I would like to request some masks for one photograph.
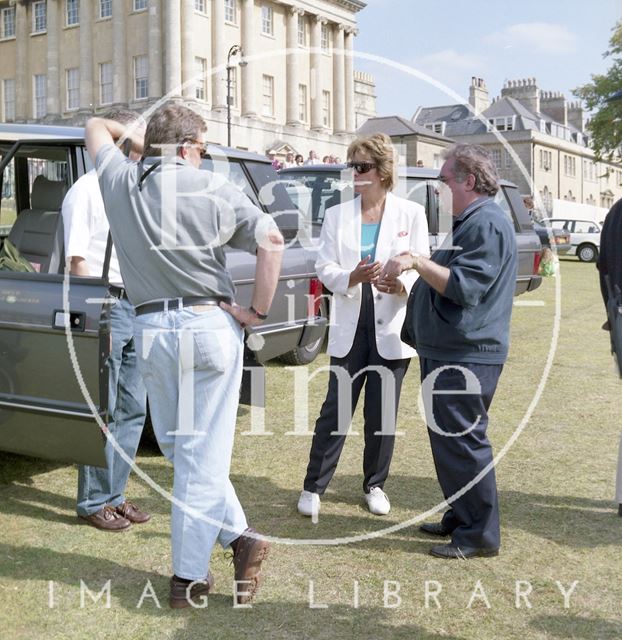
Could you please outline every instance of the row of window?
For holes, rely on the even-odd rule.
[[[149,81],[148,62],[148,55],[134,57],[134,100],[148,99],[148,85]],[[47,113],[47,76],[43,74],[35,74],[33,78],[33,106],[32,110],[34,118],[43,118]],[[99,65],[99,105],[113,104],[113,83],[112,62],[104,62]],[[66,69],[66,111],[79,109],[80,102],[79,67]],[[16,92],[14,79],[4,79],[2,85],[3,107],[3,120],[7,122],[15,121],[16,115]]]
[[[32,34],[44,33],[47,28],[47,0],[32,1]],[[10,38],[15,37],[15,6],[2,8],[0,24],[0,38]],[[274,36],[274,29],[273,8],[267,5],[261,5],[261,33],[270,36]],[[65,26],[71,26],[79,24],[79,0],[65,0]],[[298,45],[307,47],[307,18],[303,15],[298,15]],[[236,0],[224,0],[225,20],[233,24],[237,24],[236,11]],[[112,17],[112,0],[99,0],[99,19]],[[329,30],[327,24],[321,24],[321,49],[329,51]],[[134,11],[141,11],[147,8],[148,0],[134,0],[133,5]],[[195,11],[202,13],[206,12],[206,0],[195,0]]]
[[[149,85],[148,55],[134,57],[134,100],[148,99]],[[33,78],[33,117],[39,119],[47,115],[47,75],[37,73]],[[99,64],[99,104],[103,106],[113,103],[112,61]],[[79,67],[66,69],[66,111],[79,109],[80,102]],[[4,79],[2,85],[3,107],[3,120],[7,122],[15,121],[16,115],[16,98],[15,79]],[[262,116],[273,117],[275,113],[274,102],[274,77],[263,74],[262,79]],[[198,77],[196,84],[196,98],[203,101],[207,100],[207,60],[203,58],[195,58],[196,69]],[[308,93],[306,85],[299,84],[299,118],[301,122],[308,122]],[[329,91],[322,91],[322,122],[325,127],[331,127],[331,95]],[[233,68],[230,71],[232,106],[237,107],[237,69]]]

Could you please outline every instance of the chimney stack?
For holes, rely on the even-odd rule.
[[[471,84],[469,88],[469,103],[473,108],[478,116],[480,114],[490,106],[489,94],[484,80],[481,78],[471,77]]]
[[[502,97],[510,97],[515,99],[520,102],[523,106],[533,113],[540,113],[540,93],[535,78],[527,78],[525,79],[507,81],[502,89],[501,94]]]
[[[553,121],[560,123],[567,127],[568,123],[568,110],[565,96],[559,92],[541,92],[541,100],[540,98],[541,109],[543,113],[551,117]]]

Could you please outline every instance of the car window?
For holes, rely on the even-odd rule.
[[[223,161],[218,156],[214,161],[211,157],[202,161],[201,168],[214,172],[223,173],[231,183],[237,187],[241,191],[246,194],[255,205],[259,206],[259,202],[253,188],[240,163],[232,160]]]
[[[8,238],[16,247],[22,256],[31,263],[35,271],[46,273],[57,273],[60,267],[62,248],[62,226],[60,216],[60,208],[69,184],[70,151],[67,147],[38,145],[34,143],[20,146],[3,171],[1,176],[0,227],[0,239]],[[0,145],[0,154],[7,154],[9,145]]]
[[[425,179],[417,178],[406,178],[405,190],[398,194],[407,199],[421,205],[425,208],[427,213],[428,202],[427,201],[427,182]],[[404,180],[402,177],[400,180],[400,187]]]
[[[305,220],[311,219],[313,223],[322,223],[326,210],[331,207],[353,198],[353,192],[352,181],[339,173],[316,172],[307,174],[298,172],[290,174],[282,174],[280,178],[287,193],[293,202],[303,215]]]
[[[596,233],[597,229],[593,222],[589,221],[575,221],[574,232],[579,233]]]
[[[504,189],[500,188],[494,198],[495,203],[499,205],[505,214],[508,218],[514,228],[516,229],[516,223],[513,215],[510,206],[509,200]]]
[[[15,220],[17,211],[16,208],[15,172],[13,159],[5,168],[2,177],[2,182],[0,206],[0,238],[7,236]]]

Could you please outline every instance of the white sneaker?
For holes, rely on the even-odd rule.
[[[298,512],[303,515],[311,517],[318,515],[320,508],[320,495],[318,494],[304,490],[301,493],[297,506]]]
[[[365,494],[365,498],[370,512],[375,515],[385,515],[389,513],[391,507],[387,496],[380,487],[373,487],[369,493]]]

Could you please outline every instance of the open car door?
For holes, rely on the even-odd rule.
[[[82,170],[79,166],[81,149],[70,142],[44,140],[5,143],[0,140],[0,251],[10,242],[32,266],[32,271],[0,270],[0,449],[33,456],[105,467],[104,447],[105,438],[96,417],[105,424],[108,393],[108,373],[106,365],[110,342],[107,284],[102,278],[69,277],[64,275],[63,236],[60,208],[64,193]]]

